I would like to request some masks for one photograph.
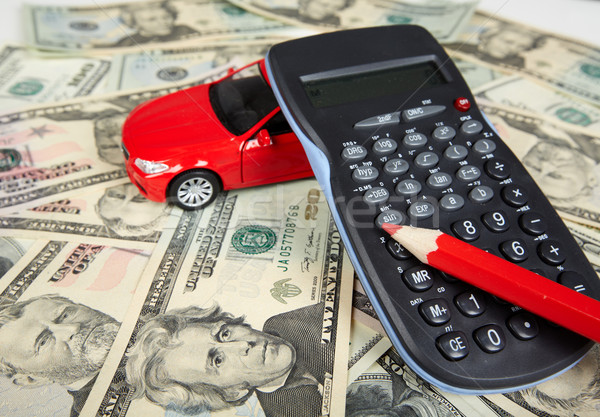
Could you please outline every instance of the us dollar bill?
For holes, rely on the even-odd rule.
[[[125,89],[133,89],[173,82],[181,82],[198,77],[207,72],[219,67],[226,66],[232,68],[244,65],[265,57],[267,50],[275,40],[258,40],[221,43],[214,43],[196,46],[161,48],[121,54],[114,56],[111,70],[107,78],[106,87],[108,91],[113,91]]]
[[[202,78],[184,83],[176,83],[132,91],[123,91],[104,96],[83,98],[0,114],[0,217],[22,209],[41,205],[77,194],[121,184],[127,180],[121,149],[121,128],[129,112],[137,105],[147,100],[202,83],[217,76],[219,72],[206,75]]]
[[[2,363],[0,370],[0,415],[26,416],[37,415],[78,416],[123,320],[142,272],[149,258],[149,252],[127,250],[82,242],[46,241],[40,240],[33,243],[0,281],[0,316],[3,324],[0,330],[0,356]]]
[[[27,250],[36,240],[17,238],[10,236],[0,237],[0,279],[4,276],[27,251]]]
[[[599,169],[600,155],[600,137],[596,132],[518,109],[503,106],[483,100],[478,100],[479,105],[497,129],[501,137],[521,161],[540,187],[554,207],[562,217],[576,222],[596,227],[600,227],[600,173]]]
[[[111,58],[73,57],[56,59],[39,57],[23,46],[11,45],[5,45],[0,51],[0,111],[14,110],[25,107],[30,107],[37,103],[55,102],[92,94],[105,92],[105,86],[111,66]]]
[[[352,318],[378,333],[385,334],[385,331],[365,290],[356,274],[354,275],[354,293],[352,301],[353,307]]]
[[[419,378],[405,363],[400,357],[394,348],[390,348],[370,367],[348,386],[346,396],[346,409],[347,415],[376,415],[458,417],[468,415],[463,412],[472,408],[461,397],[446,393]]]
[[[506,71],[500,71],[472,61],[468,61],[457,57],[453,57],[452,60],[459,70],[459,71],[472,91],[484,85],[491,83],[496,80],[506,77],[509,73]]]
[[[478,0],[428,1],[400,0],[402,1],[381,0],[332,1],[325,2],[274,0],[229,0],[233,3],[251,12],[270,18],[276,19],[289,24],[320,31],[329,31],[335,29],[345,29],[369,26],[400,24],[416,24],[426,28],[441,42],[445,42],[455,39],[469,20],[475,10]]]
[[[481,98],[504,105],[540,114],[595,131],[600,133],[600,109],[586,101],[578,100],[571,96],[549,87],[519,76],[506,76],[472,89],[477,98]]]
[[[147,200],[127,178],[121,183],[85,193],[79,193],[70,197],[44,204],[12,214],[0,217],[0,236],[34,239],[61,240],[79,242],[82,235],[86,235],[86,241],[90,243],[132,249],[150,250],[154,248],[161,234],[170,212],[180,210],[172,205]]]
[[[565,92],[596,105],[600,105],[600,78],[597,73],[600,63],[600,50],[597,46],[589,45],[530,27],[481,12],[476,12],[468,25],[456,41],[445,45],[451,51],[450,55],[477,62],[496,68],[509,70],[515,73]]]
[[[273,415],[298,416],[344,415],[344,393],[346,389],[353,271],[323,196],[314,179],[219,194],[215,202],[202,211],[185,212],[171,218],[148,264],[130,310],[84,410],[86,414],[122,416],[129,415],[161,416],[203,412],[207,415]],[[171,320],[199,322],[189,326],[190,334],[181,329],[177,331],[181,350],[168,351],[167,344],[154,339],[162,330],[154,331]],[[230,315],[209,320],[193,319],[218,307]],[[200,383],[220,385],[221,390],[211,402],[200,396],[210,388]],[[170,380],[148,380],[144,376],[156,372]],[[181,387],[197,385],[194,391],[181,396]],[[215,372],[221,376],[215,380],[209,376]],[[236,346],[244,348],[230,352]]]
[[[348,368],[348,384],[355,380],[379,358],[384,353],[392,346],[391,342],[385,333],[380,333],[363,324],[357,320],[353,319],[351,325],[350,346]]]
[[[578,244],[581,248],[594,269],[600,278],[600,230],[596,228],[579,224],[573,222],[565,221],[565,223]]]
[[[152,0],[143,2],[119,3],[79,7],[71,5],[59,6],[25,5],[23,11],[23,21],[27,43],[40,49],[60,51],[68,53],[96,53],[120,50],[139,50],[152,45],[179,42],[188,42],[192,45],[202,41],[227,38],[276,35],[285,32],[287,36],[294,36],[295,31],[287,25],[245,11],[224,0],[175,0],[166,2],[162,0]]]

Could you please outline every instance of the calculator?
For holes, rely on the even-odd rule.
[[[600,295],[599,281],[592,267],[539,187],[482,114],[461,74],[437,41],[423,28],[411,25],[397,25],[332,32],[289,41],[272,46],[266,57],[268,76],[283,113],[305,149],[312,168],[326,198],[355,269],[391,341],[408,366],[427,381],[449,392],[472,394],[497,393],[520,389],[549,379],[577,363],[593,345],[591,341],[419,262],[380,228],[384,223],[419,226],[440,230],[598,300]]]

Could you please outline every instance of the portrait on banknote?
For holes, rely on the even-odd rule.
[[[56,384],[62,385],[73,399],[70,416],[77,416],[84,404],[121,324],[108,314],[55,294],[46,294],[13,303],[6,303],[0,307],[0,373],[11,380],[14,385],[23,387]]]
[[[518,26],[501,23],[499,24],[481,31],[477,36],[477,42],[468,42],[454,43],[447,45],[451,48],[460,52],[472,55],[483,61],[495,64],[504,65],[521,68],[525,66],[525,60],[524,53],[542,47],[545,37],[539,34]]]
[[[114,112],[107,112],[95,116],[93,120],[94,128],[94,137],[98,155],[101,160],[110,164],[122,166],[124,162],[121,147],[121,135],[122,127],[129,113],[115,110]]]
[[[158,231],[161,230],[170,211],[170,207],[165,203],[156,203],[145,198],[133,184],[129,183],[118,185],[106,188],[96,204],[96,212],[109,231],[120,237],[143,237],[152,235]]]
[[[393,417],[450,417],[459,415],[458,410],[440,392],[436,392],[432,386],[421,379],[405,364],[394,348],[391,348],[355,380],[349,384],[346,395],[346,417],[388,416]]]
[[[194,29],[182,24],[177,24],[178,10],[170,1],[166,1],[158,3],[140,3],[122,6],[120,18],[123,22],[132,32],[128,34],[116,42],[114,46],[132,46],[149,43],[174,41],[199,34]]]
[[[320,0],[298,0],[295,2],[276,2],[275,7],[273,2],[266,2],[262,0],[252,0],[249,4],[257,9],[275,13],[277,16],[312,25],[316,25],[334,27],[340,27],[340,21],[339,13],[353,5],[356,0],[332,0],[328,1]]]
[[[318,303],[309,306],[276,315],[266,320],[262,330],[256,330],[242,318],[223,311],[218,305],[208,308],[192,306],[174,310],[155,316],[143,325],[128,356],[126,368],[127,380],[135,389],[134,398],[143,396],[156,404],[187,414],[219,410],[241,405],[254,393],[267,416],[321,416],[321,395],[326,375],[332,375],[331,360],[334,355],[332,343],[320,343],[325,304]]]

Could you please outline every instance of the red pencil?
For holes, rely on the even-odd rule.
[[[541,276],[510,262],[437,230],[395,225],[385,223],[382,228],[422,262],[436,268],[533,313],[595,341],[600,343],[600,302],[594,299]]]

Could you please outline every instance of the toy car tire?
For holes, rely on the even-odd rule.
[[[194,170],[182,174],[174,179],[169,188],[168,195],[168,201],[172,202],[184,210],[194,210],[199,209],[211,203],[216,197],[221,190],[221,185],[218,177],[211,172],[199,170]]]

